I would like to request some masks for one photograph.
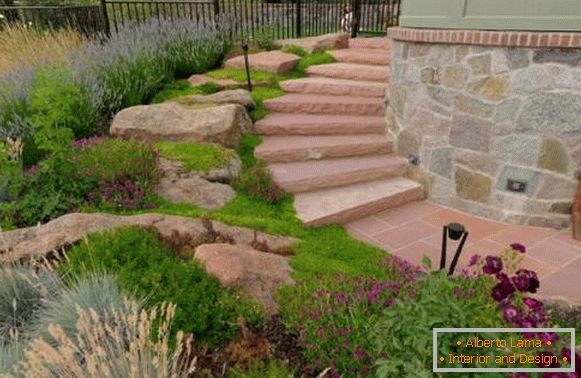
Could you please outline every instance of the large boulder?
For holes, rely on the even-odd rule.
[[[246,90],[242,89],[235,89],[233,90],[227,90],[208,95],[193,95],[180,97],[170,100],[170,102],[174,102],[187,107],[190,106],[194,106],[200,104],[214,104],[218,105],[229,104],[236,104],[241,105],[248,109],[254,108],[255,104],[250,93]]]
[[[331,49],[342,49],[348,47],[348,35],[344,33],[334,33],[330,34],[327,34],[320,36],[311,37],[295,39],[286,39],[274,41],[274,46],[278,48],[282,48],[285,46],[292,45],[301,47],[309,53],[319,52]]]
[[[273,315],[278,314],[278,306],[274,298],[275,293],[281,286],[294,284],[291,275],[293,271],[288,262],[287,258],[277,255],[256,250],[251,247],[243,245],[219,244],[205,244],[197,247],[194,257],[202,262],[208,272],[215,275],[224,287],[234,289],[240,289],[264,305],[268,314]]]
[[[165,237],[172,237],[175,233],[191,237],[192,240],[196,240],[208,231],[201,219],[152,213],[132,216],[121,216],[109,214],[95,213],[90,214],[72,213],[60,217],[42,225],[10,231],[0,233],[0,264],[10,263],[25,259],[37,259],[45,257],[85,238],[88,234],[106,231],[125,226],[138,226],[155,229]],[[298,239],[271,235],[240,227],[229,226],[213,220],[212,225],[215,232],[229,236],[237,244],[251,245],[266,244],[272,250],[288,250]]]
[[[293,54],[285,53],[278,51],[267,51],[248,55],[249,65],[252,70],[267,71],[276,74],[284,74],[289,72],[293,69],[300,59],[299,57]],[[245,68],[245,63],[244,56],[238,56],[228,59],[225,63],[225,67],[228,69],[233,69],[240,70]]]
[[[169,177],[174,179],[181,178],[185,178],[198,177],[211,182],[217,182],[226,184],[230,184],[240,177],[242,167],[242,163],[238,156],[234,155],[224,167],[216,168],[212,169],[207,172],[199,171],[188,171],[180,161],[167,159],[163,158],[159,158],[159,167],[164,177]]]
[[[135,106],[120,111],[114,118],[110,131],[112,135],[120,137],[128,137],[150,141],[162,140],[179,141],[192,141],[217,143],[229,147],[237,147],[242,134],[252,129],[252,122],[243,106],[234,104],[204,107],[197,109],[185,107],[175,103],[163,103],[163,104]]]

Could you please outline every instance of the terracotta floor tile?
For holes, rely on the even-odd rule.
[[[514,242],[520,243],[528,247],[532,247],[537,243],[550,237],[555,234],[555,230],[529,227],[507,226],[507,228],[491,235],[489,238],[505,245],[509,245]]]
[[[453,222],[457,222],[463,224],[469,232],[472,240],[486,238],[493,234],[502,230],[506,225],[486,220],[453,210],[449,209],[442,209],[444,210],[437,211],[423,218],[424,221],[436,227],[442,227],[447,224]]]
[[[432,262],[432,266],[435,270],[439,264],[440,258],[440,251],[434,248],[428,244],[422,241],[415,242],[393,251],[393,254],[403,258],[421,267],[424,256],[428,256]]]
[[[497,255],[512,242],[518,242],[526,245],[528,249],[521,266],[536,272],[541,280],[541,295],[565,297],[570,300],[578,300],[581,304],[581,241],[573,240],[569,231],[562,231],[498,223],[425,202],[416,202],[402,207],[386,211],[379,214],[347,225],[347,229],[352,236],[370,244],[377,246],[420,266],[424,255],[431,259],[434,270],[439,265],[442,236],[442,226],[451,222],[458,222],[464,224],[470,233],[469,237],[456,269],[457,274],[461,273],[473,254],[488,255]],[[457,242],[449,241],[448,248],[447,269],[451,263],[456,250]]]
[[[543,296],[554,296],[563,297],[581,302],[581,282],[580,278],[581,270],[581,259],[578,259],[563,268],[541,280],[541,286],[538,293]]]
[[[555,239],[568,243],[572,244],[574,246],[581,248],[581,241],[579,240],[573,239],[571,231],[570,230],[568,231],[562,231],[558,233],[554,236]]]
[[[385,231],[393,227],[387,223],[382,221],[375,216],[371,216],[346,224],[347,228],[356,230],[364,235],[371,236],[380,232]]]
[[[543,285],[544,279],[557,270],[558,268],[548,264],[543,263],[543,262],[531,257],[525,255],[525,256],[521,264],[522,268],[530,270],[536,272],[538,276],[541,281],[541,285]]]
[[[442,207],[425,201],[416,201],[396,208],[387,210],[377,214],[376,217],[394,226],[399,226],[424,217],[443,209]]]
[[[528,249],[527,253],[531,256],[544,263],[558,267],[562,267],[576,258],[581,258],[581,248],[577,248],[571,244],[552,238],[543,241]]]
[[[467,256],[468,258],[475,254],[477,254],[483,257],[489,255],[498,256],[506,247],[505,245],[497,242],[493,240],[485,239],[480,240],[472,242],[469,235],[467,245],[464,249],[463,254]]]
[[[420,221],[413,221],[402,226],[393,228],[378,234],[374,235],[374,239],[378,240],[382,244],[391,249],[396,249],[424,238],[434,233],[435,229],[433,226]]]

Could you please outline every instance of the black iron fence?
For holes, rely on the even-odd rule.
[[[345,31],[355,35],[362,32],[369,33],[385,33],[388,27],[397,25],[401,0],[291,0],[276,2],[260,0],[101,0],[101,7],[108,20],[108,24],[113,32],[126,22],[140,22],[152,17],[169,19],[176,18],[187,18],[201,22],[212,22],[217,18],[231,22],[236,36],[240,38],[254,38],[260,35],[268,34],[275,38],[294,38],[319,35],[339,31]]]
[[[42,6],[27,7],[17,6],[0,6],[0,27],[2,22],[17,22],[40,28],[49,27],[53,28],[70,27],[89,35],[115,32],[126,22],[139,23],[151,18],[166,19],[188,18],[200,23],[213,22],[217,19],[231,22],[235,37],[239,39],[252,39],[267,35],[275,39],[306,37],[341,31],[350,33],[354,36],[360,33],[385,33],[388,27],[397,25],[401,0],[285,0],[276,2],[260,0],[101,0],[101,4],[92,6],[62,6],[58,7]]]
[[[93,35],[97,33],[106,31],[106,18],[99,5],[87,6],[0,6],[0,27],[5,23],[18,23],[39,29],[50,28],[56,29],[64,27],[69,27],[77,30],[87,35]]]

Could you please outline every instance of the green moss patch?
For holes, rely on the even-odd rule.
[[[161,157],[171,160],[177,160],[181,162],[188,171],[201,171],[207,173],[213,169],[225,167],[235,154],[233,150],[228,149],[216,144],[199,143],[191,142],[175,142],[162,141],[155,143]]]

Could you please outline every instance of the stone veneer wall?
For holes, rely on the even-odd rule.
[[[418,155],[419,165],[410,167],[409,175],[425,184],[428,198],[438,203],[492,219],[513,223],[560,228],[569,226],[571,206],[577,187],[576,171],[581,161],[581,46],[571,47],[579,35],[572,33],[555,33],[558,38],[551,38],[550,33],[505,33],[457,31],[457,35],[424,29],[414,34],[413,29],[395,28],[390,31],[392,54],[388,117],[389,131],[395,139],[398,154],[405,157]],[[526,193],[514,193],[506,189],[508,178],[527,182]],[[550,35],[542,45],[540,34]],[[485,42],[482,35],[491,35]],[[546,48],[551,41],[556,43]]]

